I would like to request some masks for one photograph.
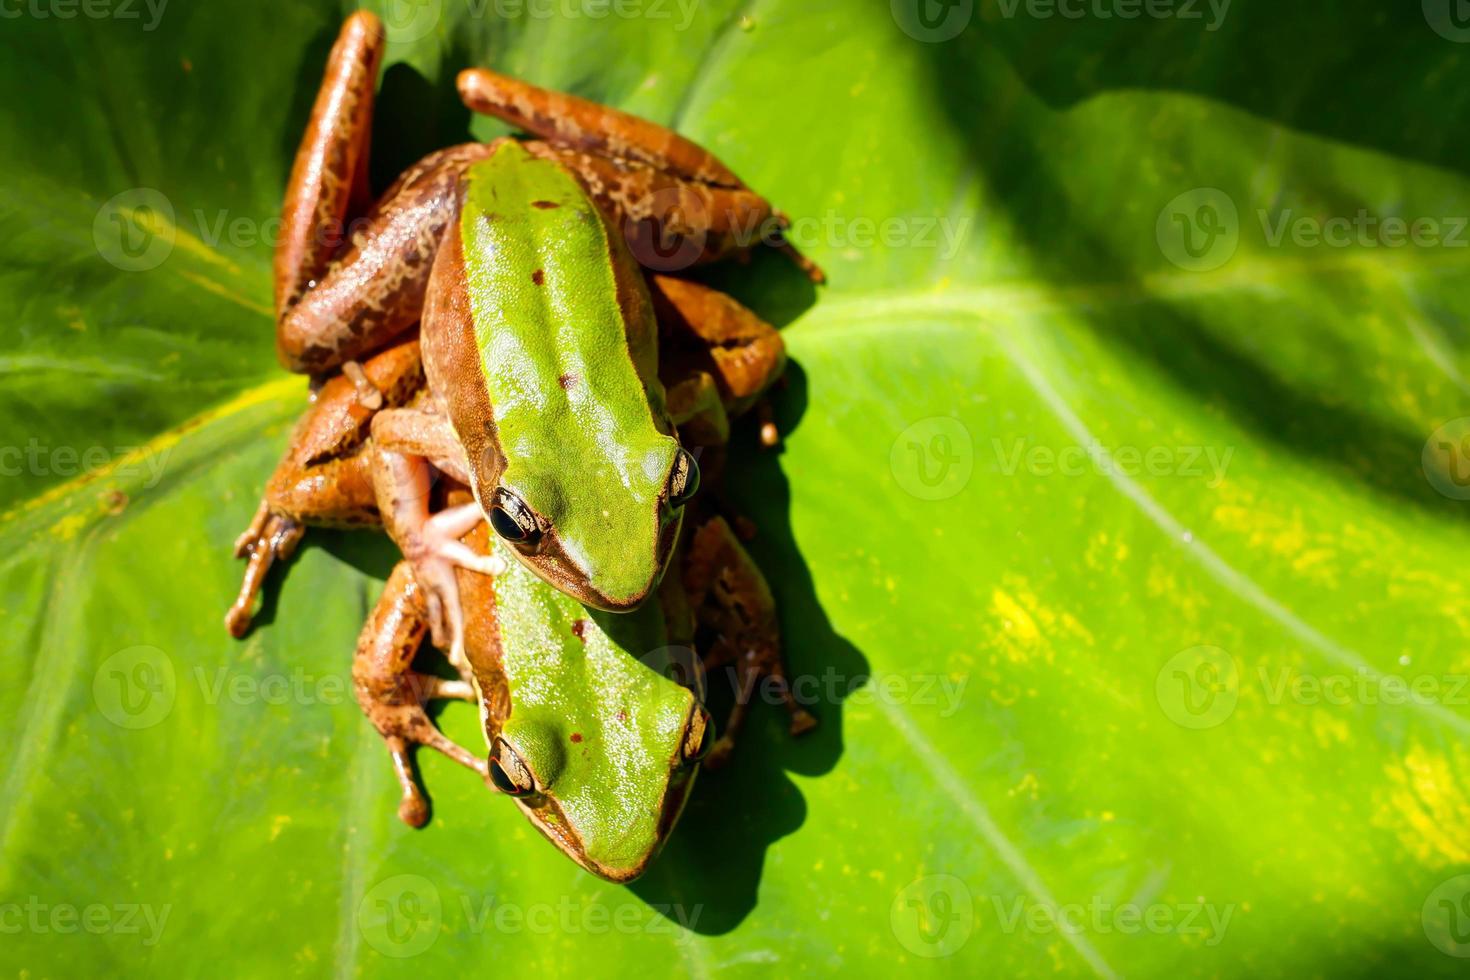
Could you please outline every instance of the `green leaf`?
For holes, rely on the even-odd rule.
[[[703,776],[671,844],[646,878],[625,889],[583,874],[464,770],[421,753],[435,818],[423,832],[399,825],[388,757],[350,693],[351,647],[393,558],[374,536],[313,532],[245,642],[230,641],[219,622],[240,578],[230,552],[303,404],[305,384],[275,367],[270,329],[270,223],[341,9],[325,3],[29,5],[0,24],[1,166],[0,606],[9,682],[0,686],[0,967],[27,975],[414,974],[836,971],[1167,976],[1457,974],[1470,947],[1470,658],[1462,442],[1469,391],[1467,263],[1466,52],[1445,4],[1358,11],[1324,3],[1168,6],[1171,16],[1072,18],[1024,0],[925,6],[779,0],[560,4],[396,2],[373,156],[377,186],[429,148],[504,131],[458,108],[452,74],[476,62],[668,122],[711,148],[798,221],[795,237],[832,280],[815,292],[775,256],[710,274],[784,328],[795,366],[778,406],[785,449],[761,454],[743,433],[729,494],[760,526],[752,547],[779,595],[791,667],[822,728],[793,742],[776,707],[759,703],[731,769]],[[452,738],[473,742],[475,712],[453,705],[440,718]]]

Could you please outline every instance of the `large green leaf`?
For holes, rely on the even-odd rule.
[[[703,777],[673,841],[645,880],[623,889],[582,874],[468,774],[435,757],[421,760],[436,816],[420,833],[397,824],[388,758],[346,689],[352,643],[393,556],[371,535],[313,534],[243,644],[219,625],[240,573],[228,545],[248,518],[305,390],[273,365],[267,227],[341,9],[331,4],[173,1],[161,10],[119,3],[10,5],[0,28],[0,265],[5,383],[0,393],[0,590],[8,682],[0,687],[0,966],[23,975],[558,973],[860,971],[1201,975],[1454,975],[1470,949],[1470,708],[1470,596],[1455,570],[1469,542],[1453,453],[1468,400],[1466,253],[1460,246],[1273,238],[1282,218],[1422,218],[1456,242],[1469,207],[1466,49],[1447,2],[1359,12],[1340,4],[1235,2],[1222,18],[1056,16],[1020,0],[949,5],[768,0],[674,3],[556,5],[426,3],[396,6],[374,158],[378,183],[431,146],[501,131],[456,107],[452,72],[478,62],[676,124],[816,231],[799,237],[832,278],[816,293],[771,257],[714,277],[784,326],[796,365],[779,407],[788,437],[779,456],[741,449],[731,494],[760,524],[754,547],[781,600],[792,669],[818,695],[819,732],[793,743],[776,708],[759,706],[732,769]],[[454,705],[440,718],[453,737],[473,740],[474,712]],[[1076,449],[1139,450],[1099,464]]]

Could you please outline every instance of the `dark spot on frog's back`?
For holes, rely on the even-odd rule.
[[[571,733],[570,740],[574,743],[578,743],[582,742],[583,738],[580,733]]]
[[[585,634],[590,621],[584,618],[573,622],[572,627],[572,631],[577,638],[585,642]]]
[[[544,285],[545,279],[545,274],[543,269],[536,269],[533,273],[531,278],[534,284],[538,286]]]
[[[558,377],[558,383],[563,390],[569,391],[578,383],[579,379],[578,375],[571,373],[564,373]]]
[[[559,208],[561,205],[556,202],[545,200],[537,200],[532,202],[532,206],[538,209],[545,210]]]

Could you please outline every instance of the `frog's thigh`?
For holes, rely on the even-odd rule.
[[[462,681],[448,681],[413,671],[411,665],[428,629],[427,604],[407,562],[400,562],[394,569],[359,638],[353,666],[354,688],[359,704],[387,744],[402,791],[398,814],[410,826],[422,826],[428,818],[428,806],[413,772],[409,751],[413,745],[426,745],[486,777],[486,763],[440,733],[424,709],[425,703],[434,698],[474,699],[473,691]]]
[[[707,662],[710,667],[733,662],[737,682],[736,703],[710,757],[715,766],[723,762],[731,751],[758,681],[770,677],[790,713],[790,733],[797,736],[816,726],[816,720],[793,698],[787,681],[774,599],[766,580],[725,520],[717,516],[700,526],[690,538],[683,568],[683,579],[699,624],[720,637]]]
[[[383,27],[375,15],[363,10],[347,18],[331,51],[320,88],[292,168],[283,205],[281,234],[274,260],[276,310],[278,315],[296,302],[312,280],[319,279],[340,243],[353,206],[367,204],[367,164],[375,88],[384,46]]]
[[[494,144],[464,144],[431,153],[403,175],[366,217],[347,248],[294,304],[281,312],[277,329],[277,350],[282,364],[292,371],[321,373],[377,348],[408,329],[419,319],[435,254],[445,232],[459,214],[459,181],[466,168],[489,153]]]
[[[643,162],[677,175],[709,184],[735,188],[745,187],[738,177],[708,150],[666,128],[627,113],[568,94],[551,91],[484,69],[463,70],[458,77],[458,87],[463,103],[473,111],[494,116],[523,131],[589,152]]]

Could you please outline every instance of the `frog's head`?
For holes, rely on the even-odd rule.
[[[625,611],[641,605],[658,583],[677,537],[683,509],[699,483],[695,459],[677,440],[658,375],[657,329],[645,282],[625,243],[570,171],[507,140],[467,170],[460,218],[436,257],[424,313],[425,361],[431,388],[442,396],[466,453],[474,490],[495,531],[520,561],[542,578],[581,602],[607,611]]]
[[[645,870],[676,823],[703,757],[715,739],[709,715],[690,690],[670,679],[658,663],[659,651],[636,658],[627,650],[653,634],[647,628],[652,621],[662,630],[662,615],[654,602],[631,615],[573,619],[559,649],[540,644],[536,653],[506,649],[510,712],[498,727],[487,721],[491,781],[500,792],[511,795],[532,823],[558,848],[588,871],[611,881],[630,881]]]

